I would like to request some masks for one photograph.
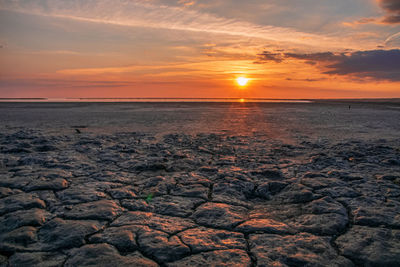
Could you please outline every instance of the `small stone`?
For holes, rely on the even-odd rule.
[[[247,209],[237,206],[228,205],[228,204],[208,202],[198,207],[196,211],[193,215],[193,217],[198,224],[211,227],[218,228],[232,229],[237,225],[244,221],[247,217]]]
[[[189,256],[178,261],[171,263],[167,264],[168,267],[184,267],[188,266],[199,267],[208,266],[231,267],[251,267],[251,259],[245,251],[236,249],[231,250],[220,250],[200,253],[200,254]]]
[[[171,191],[171,195],[199,198],[206,199],[208,198],[208,194],[209,188],[204,186],[200,184],[192,184],[188,185],[178,185],[174,188]]]
[[[46,211],[42,209],[38,209],[34,208],[29,210],[21,210],[9,213],[0,218],[0,233],[4,232],[8,232],[13,230],[22,226],[40,226],[44,224],[48,219],[52,217],[52,215]]]
[[[208,251],[214,250],[229,249],[239,249],[246,250],[246,242],[244,238],[243,234],[221,230],[210,229],[202,227],[198,228],[190,229],[180,233],[177,235],[180,237],[184,244],[188,245],[193,253],[203,252]]]
[[[123,209],[115,201],[111,200],[101,200],[87,203],[78,204],[72,207],[72,210],[64,212],[64,218],[74,219],[101,220],[111,220],[115,218],[122,213]]]
[[[340,266],[353,266],[353,264],[348,260],[338,255],[329,242],[331,238],[325,237],[320,237],[305,233],[301,233],[296,235],[286,235],[286,236],[270,234],[250,235],[250,251],[256,256],[258,265],[261,266]]]
[[[44,202],[38,198],[36,194],[21,193],[21,194],[12,195],[4,198],[0,199],[0,215],[10,212],[23,209],[38,208],[46,208],[46,206]]]
[[[5,233],[0,236],[0,250],[3,251],[9,252],[22,251],[29,250],[32,244],[36,243],[38,241],[37,236],[37,228],[30,226],[23,226],[12,231]]]
[[[177,260],[189,254],[190,250],[187,246],[182,243],[180,239],[176,236],[170,236],[167,234],[159,231],[153,230],[149,230],[139,234],[138,243],[139,246],[146,254],[151,255],[161,262],[168,262]]]
[[[106,198],[107,196],[105,193],[89,186],[85,186],[81,185],[83,186],[72,186],[56,193],[57,197],[61,200],[63,204],[76,204],[84,202],[90,202],[95,201]]]
[[[336,239],[336,243],[341,253],[345,256],[353,260],[354,262],[364,266],[400,266],[400,230],[385,229],[381,227],[377,228],[372,228],[364,226],[353,226],[350,230],[343,235]]]
[[[113,199],[128,199],[137,197],[137,196],[131,187],[123,187],[119,188],[113,188],[106,191],[111,195]]]
[[[383,225],[396,228],[400,227],[400,203],[396,201],[390,200],[384,201],[378,200],[371,198],[360,197],[360,198],[353,199],[349,202],[349,206],[353,220],[354,224],[362,225],[367,226],[378,226]]]
[[[190,215],[193,211],[194,207],[205,201],[205,199],[174,196],[164,196],[156,197],[152,198],[147,201],[143,202],[143,200],[126,200],[122,202],[123,206],[131,210],[150,211],[161,214],[165,215],[186,217]]]
[[[64,266],[68,267],[83,266],[92,266],[107,267],[112,266],[125,267],[123,266],[130,267],[134,262],[134,266],[141,267],[154,267],[158,266],[156,263],[144,257],[138,252],[133,253],[125,256],[121,256],[117,250],[110,245],[106,244],[90,244],[77,249],[73,250],[69,259],[65,262]]]
[[[305,214],[295,218],[292,226],[300,231],[308,232],[320,235],[334,235],[339,233],[345,229],[348,221],[347,216],[342,215],[334,213],[330,213],[324,214],[319,215],[313,214]]]
[[[336,213],[345,216],[347,216],[347,212],[344,206],[330,197],[323,197],[323,198],[315,200],[307,204],[302,208],[303,212],[311,214],[317,214]]]
[[[137,248],[136,239],[136,232],[140,231],[142,227],[135,225],[127,225],[129,226],[114,227],[110,227],[106,229],[102,232],[94,235],[90,237],[89,241],[95,243],[107,243],[112,245],[116,247],[120,251],[125,252],[129,251],[133,251]]]
[[[9,258],[10,267],[17,266],[22,266],[43,267],[53,267],[62,266],[67,256],[63,254],[58,253],[46,252],[39,252],[29,253],[26,252],[22,253],[16,253]]]
[[[236,227],[236,230],[240,232],[246,233],[250,233],[261,232],[275,234],[287,234],[294,233],[294,230],[286,224],[281,222],[276,221],[272,219],[252,219],[243,223]]]
[[[99,222],[93,221],[83,221],[63,220],[59,218],[56,218],[42,226],[38,234],[39,239],[42,244],[44,250],[47,251],[58,250],[62,248],[70,248],[80,246],[85,243],[84,239],[87,235],[92,234],[100,230],[102,226]]]
[[[182,231],[195,226],[194,222],[189,219],[156,214],[148,212],[135,211],[137,212],[128,212],[124,214],[114,221],[111,226],[138,225],[142,225],[147,226],[153,229],[165,232],[171,234]]]
[[[15,189],[22,189],[33,180],[32,179],[31,177],[23,177],[15,176],[17,177],[9,178],[8,177],[6,178],[0,179],[0,186]]]
[[[303,203],[311,201],[315,199],[315,197],[311,190],[309,188],[299,184],[292,184],[288,186],[283,190],[283,191],[276,196],[276,199],[283,202],[284,203]]]
[[[347,186],[339,186],[337,187],[329,187],[316,190],[316,193],[334,198],[347,197],[352,198],[360,196],[360,193],[359,193],[351,188],[350,188]]]
[[[34,180],[26,186],[24,188],[25,191],[42,190],[60,190],[64,189],[68,187],[68,183],[65,179],[59,178],[53,179],[39,178],[41,179],[36,179]]]
[[[22,193],[22,191],[18,189],[13,189],[5,187],[0,187],[0,198],[2,198],[16,194]]]

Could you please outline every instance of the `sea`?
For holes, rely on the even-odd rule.
[[[80,132],[112,134],[127,132],[141,132],[159,136],[171,133],[195,134],[206,133],[220,133],[278,139],[294,143],[319,140],[341,141],[350,139],[355,140],[367,140],[396,139],[400,138],[400,99],[333,99],[327,100],[291,99],[270,99],[250,98],[246,99],[228,98],[64,98],[60,99],[44,98],[1,98],[0,103],[0,132],[14,131],[20,129],[35,129],[51,134],[67,134],[74,133],[78,128]]]

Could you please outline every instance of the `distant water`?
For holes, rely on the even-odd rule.
[[[78,101],[56,102],[47,99],[40,103],[35,100],[24,102],[0,102],[0,134],[21,129],[36,129],[47,134],[75,134],[74,128],[79,127],[83,133],[97,133],[112,134],[122,132],[144,132],[159,136],[171,133],[195,134],[204,133],[219,133],[248,136],[259,138],[281,139],[286,142],[321,141],[339,141],[351,139],[357,140],[400,139],[400,101],[394,99],[390,100],[353,100],[275,101],[255,102],[234,100],[214,102],[189,99],[179,99],[151,102],[144,98],[142,102],[128,101],[106,101],[100,102],[96,100],[88,101],[82,99]]]
[[[158,102],[204,102],[204,103],[211,102],[215,103],[222,102],[249,102],[272,103],[311,103],[311,100],[283,99],[254,98],[0,98],[0,102],[138,102],[140,103],[145,102],[149,102],[153,103]]]

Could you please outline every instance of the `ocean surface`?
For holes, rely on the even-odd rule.
[[[73,133],[77,127],[83,132],[92,133],[144,132],[159,136],[170,133],[196,134],[201,133],[225,133],[229,134],[262,136],[267,138],[282,139],[288,142],[295,142],[309,139],[339,141],[343,139],[391,139],[400,137],[400,101],[394,100],[375,100],[343,101],[335,100],[276,102],[244,102],[91,102],[31,102],[0,102],[0,118],[2,131],[13,130],[17,128],[26,128],[44,130],[49,134]]]

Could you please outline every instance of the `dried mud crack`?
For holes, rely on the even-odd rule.
[[[39,130],[21,129],[0,134],[0,266],[133,266],[276,266],[400,266],[400,167],[399,140],[376,142],[353,141],[319,144],[308,141],[297,145],[283,143],[266,138],[224,134],[168,134],[157,140],[153,135],[144,133],[130,133],[107,135],[81,133],[77,136],[57,135],[48,136]]]

